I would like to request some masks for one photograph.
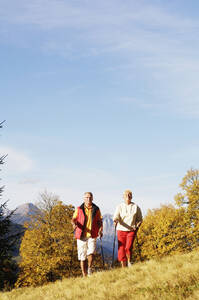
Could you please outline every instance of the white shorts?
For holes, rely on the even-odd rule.
[[[78,260],[84,261],[86,260],[88,255],[93,254],[95,253],[96,247],[96,238],[94,238],[88,237],[90,238],[77,239],[77,244],[78,256]]]

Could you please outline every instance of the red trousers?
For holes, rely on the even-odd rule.
[[[132,248],[133,244],[136,234],[136,232],[134,231],[122,231],[118,230],[117,232],[118,242],[118,260],[121,261],[127,261],[127,254],[129,258],[130,257],[131,257],[132,252]]]

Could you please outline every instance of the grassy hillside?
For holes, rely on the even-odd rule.
[[[88,278],[76,278],[66,279],[42,287],[34,288],[24,288],[4,293],[0,293],[0,300],[6,300],[11,299],[16,300],[20,299],[21,300],[53,300],[58,299],[62,300],[69,299],[96,299],[94,300],[101,299],[113,300],[120,299],[164,299],[199,299],[199,250],[188,254],[167,257],[160,260],[152,260],[142,263],[138,263],[127,269],[117,269],[96,273]]]

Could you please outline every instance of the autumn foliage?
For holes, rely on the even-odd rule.
[[[138,233],[137,238],[135,245],[136,260],[143,260],[173,254],[190,250],[190,246],[187,239],[187,227],[184,209],[175,209],[175,207],[171,205],[165,205],[158,209],[149,210]]]
[[[32,286],[40,285],[70,276],[80,275],[80,271],[79,262],[77,261],[76,244],[74,240],[71,222],[72,215],[74,211],[74,207],[70,205],[65,205],[60,201],[49,201],[48,195],[43,195],[44,202],[44,206],[41,210],[42,213],[38,215],[28,225],[21,245],[20,254],[22,259],[20,265],[20,273],[16,287],[34,285]],[[180,253],[190,252],[199,246],[199,170],[190,169],[180,183],[181,192],[175,196],[175,205],[163,205],[159,208],[149,210],[142,223],[134,243],[133,252],[133,261],[142,261]],[[98,253],[95,264],[99,270],[102,266],[100,255]]]
[[[177,194],[175,197],[175,202],[178,207],[174,207],[173,205],[164,205],[157,209],[149,210],[138,233],[134,248],[134,260],[143,260],[166,255],[191,251],[199,246],[199,170],[194,170],[192,169],[187,172],[180,185],[182,192]]]
[[[16,287],[33,285],[34,286],[39,285],[69,276],[77,270],[76,248],[76,244],[73,239],[73,229],[70,221],[74,210],[73,206],[69,205],[65,205],[60,201],[59,201],[49,209],[43,210],[41,214],[36,216],[32,221],[32,222],[26,225],[27,229],[24,236],[21,244],[20,253],[22,260],[20,264],[20,274],[16,286]]]
[[[180,187],[182,191],[176,195],[175,199],[176,203],[179,207],[185,207],[185,212],[186,212],[185,216],[188,222],[187,227],[188,233],[188,237],[191,245],[191,249],[198,247],[199,243],[199,170],[195,169],[190,169],[184,177],[180,185]]]

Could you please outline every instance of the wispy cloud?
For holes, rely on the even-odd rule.
[[[3,195],[5,199],[10,199],[9,205],[13,208],[25,202],[37,202],[40,193],[46,190],[51,193],[58,195],[63,202],[67,204],[79,205],[82,201],[84,191],[92,191],[94,194],[94,200],[100,207],[104,213],[110,212],[113,213],[116,207],[122,200],[122,194],[125,189],[132,188],[136,203],[138,203],[142,207],[157,207],[160,202],[172,201],[173,196],[176,192],[176,174],[166,173],[158,175],[144,175],[144,177],[135,175],[123,174],[123,172],[114,172],[97,168],[60,168],[50,168],[46,169],[41,163],[39,170],[36,170],[37,176],[28,177],[18,172],[17,177],[20,181],[15,178],[3,178],[6,182],[6,187]],[[169,178],[172,179],[172,185],[169,181]],[[161,200],[159,197],[161,194]]]
[[[33,169],[34,164],[31,158],[29,157],[21,151],[17,149],[15,149],[9,146],[0,146],[0,153],[6,155],[8,155],[5,161],[6,167],[6,172],[12,174],[27,172]]]
[[[61,55],[65,58],[91,56],[99,57],[113,55],[118,63],[116,64],[110,62],[106,67],[106,71],[112,72],[116,69],[129,80],[133,77],[137,82],[143,80],[143,86],[147,93],[145,102],[140,102],[143,108],[155,107],[159,110],[174,112],[184,116],[199,117],[198,85],[197,78],[199,67],[198,53],[199,49],[199,43],[195,37],[199,27],[199,21],[185,13],[183,14],[173,10],[169,4],[161,4],[157,5],[157,1],[130,1],[113,0],[109,1],[67,1],[61,0],[57,1],[47,0],[13,1],[11,7],[7,0],[0,0],[1,11],[0,21],[2,25],[1,42],[14,30],[22,44],[27,42],[27,47],[38,47],[44,52]],[[134,94],[123,97],[138,98]],[[38,37],[36,46],[34,36]],[[21,39],[20,36],[21,28],[23,28]],[[138,79],[134,78],[139,74]]]
[[[19,184],[26,185],[34,185],[39,183],[41,181],[39,179],[33,178],[26,178],[24,179],[20,181],[19,180]]]
[[[29,0],[31,1],[22,0],[18,1],[14,0],[11,7],[6,0],[0,0],[1,12],[0,19],[14,23],[33,24],[48,29],[64,27],[87,28],[92,28],[95,24],[101,27],[109,25],[117,26],[119,29],[123,24],[127,24],[131,21],[140,22],[140,25],[151,25],[148,29],[153,29],[152,26],[166,27],[171,29],[180,28],[183,32],[184,28],[198,28],[198,21],[185,16],[181,17],[180,15],[172,15],[171,11],[162,7],[155,5],[155,1],[151,1],[150,4],[146,1],[142,1],[138,2],[134,0],[124,2],[120,0],[102,1],[98,2],[82,0],[73,2],[65,0],[54,1],[50,0]]]
[[[31,1],[12,1],[12,8],[6,0],[0,0],[1,9],[0,22],[17,25],[35,26],[35,31],[37,29],[48,31],[53,34],[53,30],[58,29],[69,34],[71,30],[73,32],[69,35],[65,35],[63,41],[70,40],[73,45],[75,38],[83,40],[92,41],[100,45],[107,46],[107,50],[138,49],[143,51],[156,49],[156,42],[164,41],[168,35],[174,46],[178,44],[179,40],[186,38],[186,34],[194,33],[199,26],[199,21],[183,17],[170,13],[165,9],[154,5],[150,5],[145,1],[141,1],[139,5],[137,1],[130,1],[125,4],[121,1],[102,1],[98,2],[84,1],[75,1],[77,2],[65,1],[37,0]],[[159,47],[164,47],[166,43],[159,43]],[[53,38],[60,38],[57,34]],[[170,49],[168,44],[165,50]],[[178,39],[174,39],[178,33]],[[143,48],[143,41],[145,46]],[[68,32],[63,30],[69,30]]]

